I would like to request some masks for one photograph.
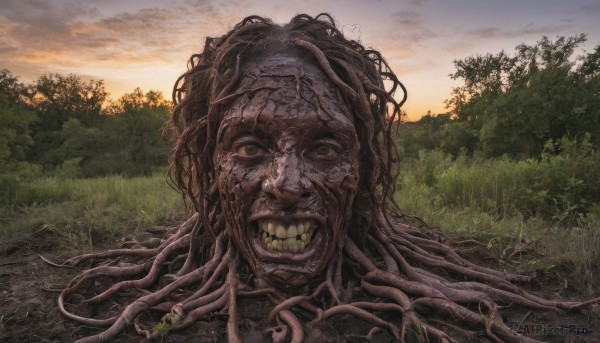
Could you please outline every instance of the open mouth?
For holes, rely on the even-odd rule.
[[[317,226],[315,222],[310,220],[299,221],[285,224],[276,220],[267,219],[257,221],[259,230],[260,240],[265,248],[271,252],[283,252],[300,253],[305,251],[312,239]]]

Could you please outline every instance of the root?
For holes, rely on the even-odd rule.
[[[173,263],[189,255],[202,256],[199,249],[206,249],[207,244],[193,241],[203,237],[202,226],[188,221],[182,227],[169,230],[159,247],[151,249],[120,249],[77,257],[60,264],[48,261],[59,267],[80,265],[86,261],[101,264],[78,274],[59,295],[58,304],[60,312],[67,317],[89,326],[108,327],[105,331],[77,342],[110,341],[144,312],[153,311],[166,314],[160,322],[165,330],[137,330],[145,336],[144,341],[157,339],[171,331],[184,329],[199,320],[218,315],[227,317],[226,333],[228,342],[235,343],[241,342],[238,326],[239,316],[236,299],[243,297],[267,297],[274,305],[266,320],[273,327],[262,330],[276,342],[304,342],[304,325],[314,325],[339,314],[348,314],[370,323],[374,327],[360,336],[350,336],[370,340],[383,330],[398,342],[405,342],[411,336],[423,341],[454,342],[481,335],[495,342],[539,342],[534,339],[514,332],[497,319],[502,306],[508,305],[544,311],[577,310],[599,302],[600,298],[582,302],[565,302],[542,299],[527,292],[512,282],[526,278],[472,265],[439,242],[426,240],[419,232],[385,220],[380,222],[383,226],[372,231],[366,238],[366,251],[360,248],[348,237],[341,252],[330,261],[321,281],[309,294],[291,295],[260,282],[253,286],[240,279],[240,257],[237,249],[226,233],[220,232],[213,241],[206,261],[185,259],[186,263]],[[125,306],[119,315],[107,318],[91,318],[69,311],[69,301],[75,295],[87,297],[90,285],[100,278],[115,280],[111,286],[83,303],[87,306],[103,302],[127,291],[144,289],[146,293]],[[361,285],[360,301],[354,300],[350,294],[354,284]],[[378,267],[374,260],[384,261],[384,268]],[[440,267],[451,274],[439,274]],[[450,332],[459,334],[460,338],[449,336]],[[385,318],[398,318],[392,322]],[[428,319],[433,312],[436,318]],[[199,263],[199,267],[189,268]]]
[[[352,305],[339,305],[331,308],[325,311],[324,320],[331,316],[342,313],[347,313],[353,315],[373,324],[374,326],[385,328],[389,330],[397,341],[400,341],[400,330],[394,325],[382,319],[374,314],[363,309]]]
[[[292,336],[291,343],[300,343],[304,341],[304,332],[302,328],[302,325],[298,319],[291,311],[287,310],[282,310],[279,314],[283,321],[290,327],[292,332]]]
[[[228,312],[229,316],[227,324],[227,335],[229,343],[241,343],[241,340],[239,336],[238,325],[238,315],[236,301],[238,286],[239,279],[237,271],[238,258],[237,253],[234,258],[229,261],[228,266],[229,269],[227,279],[227,284],[229,285],[228,302]]]
[[[348,94],[354,99],[357,98],[357,94],[350,86],[340,79],[338,75],[333,71],[329,62],[324,54],[318,47],[311,43],[307,41],[299,39],[295,39],[293,42],[297,45],[302,47],[308,50],[315,55],[319,64],[324,71],[327,75],[339,88],[343,90]]]

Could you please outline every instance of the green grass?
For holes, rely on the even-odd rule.
[[[405,162],[397,186],[396,200],[403,212],[418,216],[433,226],[437,226],[450,241],[460,239],[474,239],[480,241],[491,256],[521,272],[535,274],[559,274],[585,287],[589,293],[598,293],[599,270],[596,261],[600,260],[600,204],[589,201],[583,202],[577,199],[591,199],[597,186],[584,180],[589,170],[596,172],[600,167],[579,164],[590,160],[575,160],[562,156],[551,157],[537,161],[512,161],[508,159],[486,160],[472,160],[461,157],[455,160],[441,153],[435,151],[422,154],[418,160]],[[70,247],[86,251],[103,241],[106,248],[115,239],[155,226],[185,219],[186,215],[180,195],[167,185],[164,173],[158,173],[151,176],[127,178],[120,176],[110,176],[86,179],[41,178],[17,187],[14,204],[9,208],[0,208],[0,239],[34,232],[42,228],[51,229],[65,237]]]
[[[512,161],[506,158],[480,161],[460,157],[455,161],[439,152],[422,153],[419,160],[406,161],[398,181],[395,199],[404,213],[417,216],[432,226],[439,227],[448,240],[475,239],[482,243],[486,252],[522,273],[543,274],[559,274],[580,284],[590,293],[600,293],[600,288],[594,286],[600,279],[596,261],[600,260],[600,204],[577,202],[581,189],[577,176],[569,168],[578,169],[577,163],[559,157],[544,160]]]
[[[17,204],[10,209],[3,208],[1,215],[2,230],[0,234],[3,237],[10,237],[36,231],[42,228],[49,228],[65,236],[77,248],[89,248],[95,244],[93,237],[123,236],[140,231],[153,225],[160,225],[182,219],[186,214],[180,195],[167,185],[164,173],[158,173],[151,176],[127,178],[117,175],[86,179],[63,179],[54,177],[40,178],[20,187],[16,195]]]

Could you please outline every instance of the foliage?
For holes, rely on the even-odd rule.
[[[104,155],[96,154],[96,158],[89,159],[84,166],[86,170],[86,175],[101,175],[113,173],[122,173],[128,175],[136,175],[150,173],[157,168],[166,165],[168,149],[161,136],[161,131],[163,124],[168,118],[171,107],[170,102],[166,101],[161,92],[149,91],[144,94],[140,88],[136,88],[132,93],[128,93],[108,106],[106,119],[104,124],[101,128],[108,139],[103,145]]]
[[[45,124],[44,129],[53,131],[61,128],[63,124],[71,118],[76,118],[85,125],[90,126],[97,122],[101,116],[102,106],[108,95],[105,90],[103,81],[90,80],[86,82],[73,73],[66,76],[51,73],[41,76],[31,87],[31,104],[38,112],[45,114],[40,123]]]
[[[556,142],[548,141],[541,158],[516,161],[505,156],[493,159],[469,158],[463,153],[454,161],[451,156],[436,150],[427,152],[422,149],[418,159],[406,160],[401,174],[400,185],[402,194],[406,185],[427,190],[428,203],[423,205],[452,208],[459,210],[467,208],[482,212],[494,217],[517,216],[526,218],[539,216],[547,220],[572,224],[586,217],[600,215],[597,211],[600,200],[600,158],[588,135],[580,142],[564,138]]]
[[[7,70],[1,70],[0,77],[1,107],[5,126],[1,140],[4,157],[9,143],[18,161],[41,166],[45,174],[53,174],[65,177],[91,176],[121,173],[128,175],[148,174],[166,164],[167,148],[161,137],[161,127],[168,117],[171,105],[160,92],[152,91],[145,93],[138,88],[115,101],[109,99],[102,81],[85,81],[76,75],[45,74],[30,85],[24,85]]]
[[[593,52],[574,57],[575,52],[587,40],[584,34],[572,37],[558,37],[553,41],[545,36],[534,45],[522,44],[516,47],[514,56],[502,51],[496,54],[477,55],[454,61],[456,72],[451,75],[453,79],[462,81],[462,85],[454,88],[446,103],[450,111],[444,114],[426,116],[416,123],[406,138],[401,138],[404,150],[410,157],[417,157],[419,149],[439,149],[456,157],[464,150],[468,155],[479,154],[485,157],[499,157],[505,154],[512,158],[521,159],[540,157],[548,140],[556,142],[565,137],[581,139],[588,133],[592,142],[597,143],[600,138],[600,45]]]
[[[25,85],[19,82],[17,77],[10,72],[10,71],[6,69],[2,69],[0,72],[0,93],[7,99],[15,103],[22,104],[27,93]]]
[[[21,101],[24,88],[10,72],[3,70],[0,74],[0,206],[9,207],[14,203],[16,189],[20,183],[28,181],[39,174],[39,167],[27,161],[26,157],[28,150],[34,143],[29,131],[29,126],[37,120],[35,114],[24,106]]]
[[[41,76],[35,83],[29,86],[29,106],[37,113],[39,120],[31,126],[31,128],[35,143],[29,159],[42,165],[47,172],[64,162],[63,152],[61,146],[65,141],[66,137],[61,132],[65,124],[74,118],[86,127],[91,127],[100,123],[102,119],[102,106],[108,95],[104,88],[103,82],[91,80],[86,82],[79,77],[73,74],[66,76],[55,74],[47,74]]]
[[[575,273],[574,278],[583,281],[590,291],[599,278],[592,273],[600,256],[600,163],[597,150],[588,137],[579,142],[563,138],[557,142],[548,141],[542,158],[516,161],[505,156],[493,159],[470,157],[463,153],[456,159],[437,150],[429,151],[422,150],[417,159],[405,159],[397,185],[396,201],[404,213],[418,216],[431,225],[438,226],[449,240],[458,239],[475,239],[487,244],[487,250],[501,259],[506,259],[510,254],[523,246],[523,242],[533,242],[531,248],[541,255],[522,265],[526,273],[542,270]]]
[[[94,126],[86,126],[76,118],[71,118],[63,124],[62,130],[57,133],[62,143],[55,153],[55,158],[63,163],[54,169],[54,175],[73,176],[83,176],[87,177],[114,174],[135,175],[148,174],[165,165],[167,160],[167,147],[161,136],[161,127],[168,117],[171,105],[165,100],[160,92],[150,91],[144,94],[138,87],[131,93],[126,94],[116,101],[110,103],[98,124]],[[68,164],[70,172],[66,173]]]
[[[35,200],[31,200],[33,204],[43,202],[43,190],[33,186],[40,177],[51,175],[64,179],[119,174],[133,176],[143,174],[149,175],[164,168],[167,162],[167,147],[161,136],[161,129],[170,112],[171,104],[163,98],[162,93],[154,91],[144,93],[139,87],[115,101],[109,99],[102,81],[85,81],[75,75],[46,74],[29,85],[23,84],[9,70],[0,70],[0,215],[9,217],[18,211],[18,207],[30,205],[21,195],[30,191]],[[58,197],[62,198],[65,192],[54,189]]]

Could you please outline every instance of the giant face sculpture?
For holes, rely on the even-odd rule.
[[[358,182],[358,141],[350,110],[345,106],[337,89],[318,67],[293,56],[276,55],[247,63],[242,69],[241,81],[233,94],[241,94],[224,110],[217,136],[217,146],[213,157],[227,230],[256,275],[269,283],[284,288],[306,284],[323,270],[333,255],[339,252],[346,235]]]

